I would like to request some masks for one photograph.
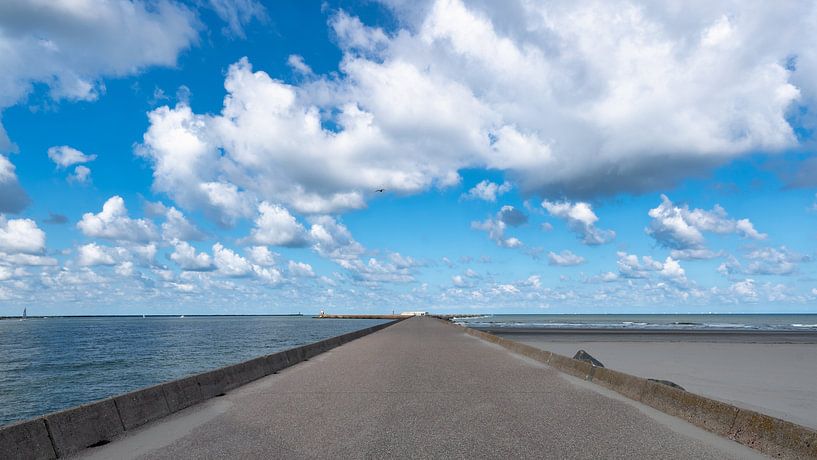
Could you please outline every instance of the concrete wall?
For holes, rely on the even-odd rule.
[[[635,376],[605,368],[595,367],[589,363],[542,350],[489,333],[445,322],[463,329],[466,333],[501,346],[511,351],[549,365],[560,371],[597,384],[666,413],[680,418],[699,427],[746,445],[773,457],[794,459],[817,458],[817,431],[786,421],[735,406]]]
[[[51,459],[69,455],[83,449],[107,443],[120,434],[183,409],[210,398],[222,395],[234,388],[271,374],[358,338],[380,330],[397,322],[391,322],[349,333],[310,344],[257,358],[240,363],[109,398],[6,426],[0,427],[0,460],[25,459]]]

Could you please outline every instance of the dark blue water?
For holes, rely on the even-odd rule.
[[[0,425],[58,410],[177,378],[383,323],[377,320],[353,320],[313,319],[306,317],[216,317],[150,318],[61,318],[0,321]]]

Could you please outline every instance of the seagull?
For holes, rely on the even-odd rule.
[[[384,192],[384,189],[380,188],[382,189],[376,189],[375,192],[380,193]]]

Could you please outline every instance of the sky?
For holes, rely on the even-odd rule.
[[[817,3],[812,1],[648,1],[422,0],[263,2],[250,0],[9,0],[0,3],[0,304],[1,315],[130,314],[378,313],[408,310],[473,313],[817,313],[817,158],[814,139],[817,126]]]

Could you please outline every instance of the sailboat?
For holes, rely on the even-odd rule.
[[[21,319],[21,321],[27,319],[27,309],[25,306],[23,312]]]

